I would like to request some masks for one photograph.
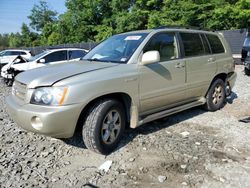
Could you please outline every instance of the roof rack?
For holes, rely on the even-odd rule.
[[[174,25],[170,25],[168,26],[161,26],[153,28],[155,29],[165,29],[169,28],[180,29],[193,29],[198,30],[211,31],[215,31],[213,30],[200,27],[192,26],[186,26]]]

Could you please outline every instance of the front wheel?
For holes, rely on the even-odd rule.
[[[223,107],[226,96],[225,84],[223,80],[219,79],[216,79],[212,84],[210,87],[206,96],[206,104],[204,105],[205,109],[211,111],[215,111]]]
[[[91,109],[90,109],[85,122],[82,130],[83,140],[87,148],[95,152],[103,154],[108,154],[114,150],[118,145],[125,128],[125,114],[123,105],[119,101],[112,99],[105,99],[99,101],[95,103]]]

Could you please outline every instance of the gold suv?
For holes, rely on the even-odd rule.
[[[162,28],[149,30],[129,32],[113,36],[101,43],[87,54],[82,61],[53,65],[28,71],[20,74],[16,78],[12,90],[12,95],[6,98],[9,113],[19,126],[30,131],[58,138],[67,138],[73,136],[77,126],[81,127],[83,140],[87,148],[103,154],[107,154],[116,148],[127,124],[133,129],[143,124],[192,107],[202,105],[209,111],[215,111],[223,107],[226,97],[234,85],[236,77],[235,66],[228,44],[220,33],[180,28]]]

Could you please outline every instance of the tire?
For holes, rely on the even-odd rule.
[[[89,111],[82,129],[82,134],[84,143],[87,148],[97,153],[108,154],[112,152],[118,145],[125,128],[125,113],[123,105],[119,101],[112,99],[104,99],[95,103]]]
[[[250,70],[245,67],[244,71],[247,76],[250,76]]]
[[[210,87],[206,96],[206,104],[204,106],[205,109],[209,111],[214,111],[218,110],[222,108],[224,104],[226,96],[225,85],[224,81],[220,79],[216,79],[212,84]]]

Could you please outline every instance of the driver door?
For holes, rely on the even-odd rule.
[[[142,53],[149,51],[157,50],[160,54],[160,62],[146,65],[139,66],[140,84],[139,83],[140,97],[140,113],[145,115],[149,113],[157,112],[182,102],[183,99],[185,99],[185,75],[186,77],[185,68],[185,61],[179,58],[180,51],[179,51],[177,39],[176,34],[172,32],[167,32],[163,33],[159,33],[153,36],[148,43]]]

